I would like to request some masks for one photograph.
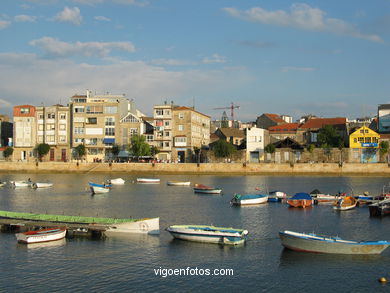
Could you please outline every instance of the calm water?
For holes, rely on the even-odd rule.
[[[78,238],[48,245],[29,246],[17,244],[13,234],[0,233],[0,265],[1,269],[0,290],[5,292],[16,291],[45,292],[53,291],[74,292],[102,292],[157,291],[161,292],[206,291],[221,291],[308,292],[312,291],[325,292],[390,292],[390,284],[381,285],[376,280],[383,275],[390,280],[390,248],[379,256],[341,256],[300,253],[283,250],[277,232],[286,229],[305,232],[315,232],[340,236],[345,239],[364,240],[390,240],[390,217],[381,219],[370,218],[367,206],[341,213],[334,212],[331,206],[323,205],[304,210],[287,208],[286,204],[272,203],[258,206],[237,208],[228,205],[233,193],[253,193],[256,187],[282,190],[290,194],[301,191],[308,192],[316,188],[325,193],[332,193],[353,188],[355,194],[366,191],[376,195],[390,180],[384,177],[337,177],[206,176],[140,175],[138,177],[161,177],[161,185],[145,185],[133,183],[137,176],[126,174],[105,175],[43,174],[2,174],[0,181],[24,180],[30,177],[33,181],[50,181],[54,183],[54,188],[43,190],[0,188],[0,209],[12,211],[110,217],[160,217],[160,236],[134,235],[96,240]],[[173,239],[164,229],[172,224],[209,224],[247,229],[250,233],[246,245],[234,247],[187,242]],[[155,275],[154,269],[234,269],[234,276],[169,276],[165,278]],[[183,180],[223,187],[224,195],[197,195],[188,187],[166,187],[167,180]],[[126,181],[125,186],[115,186],[109,194],[92,196],[86,191],[88,181],[98,182],[122,176]]]

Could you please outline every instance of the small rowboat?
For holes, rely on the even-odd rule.
[[[247,194],[245,195],[235,194],[230,203],[234,205],[252,205],[266,203],[268,200],[268,195],[256,194]]]
[[[333,207],[336,210],[341,211],[350,210],[356,207],[357,203],[357,201],[354,197],[350,196],[348,196],[341,198],[337,203],[337,205]]]
[[[160,179],[156,178],[137,178],[137,183],[155,184],[156,184],[160,183]]]
[[[308,234],[289,231],[281,231],[279,235],[283,246],[289,249],[297,251],[306,252],[340,254],[379,254],[385,250],[390,244],[388,241],[360,241],[362,242],[348,240],[344,240],[338,237],[324,236],[311,233]]]
[[[288,198],[287,203],[292,207],[297,207],[304,208],[312,206],[313,201],[311,197],[308,193],[306,193],[300,192],[302,193],[297,193],[289,199]]]
[[[100,184],[89,182],[90,189],[92,193],[92,194],[103,193],[107,193],[109,192],[112,185],[108,184]]]
[[[123,185],[125,182],[125,180],[121,178],[114,178],[116,179],[112,179],[108,180],[109,183],[113,185]]]
[[[0,180],[0,187],[2,187],[6,185],[6,182],[1,182]]]
[[[37,182],[35,184],[34,182],[31,186],[31,187],[36,188],[48,188],[53,186],[53,183],[49,183],[41,182],[43,183]]]
[[[27,243],[35,243],[51,241],[59,240],[64,238],[66,234],[66,228],[51,228],[49,229],[43,229],[35,231],[30,231],[22,233],[17,233],[16,236],[18,242],[29,244]]]
[[[219,194],[223,191],[222,190],[221,188],[217,188],[206,186],[202,184],[195,184],[194,188],[193,189],[195,193],[213,194]]]
[[[167,184],[169,186],[188,186],[192,183],[189,181],[168,181]]]
[[[175,225],[167,228],[166,230],[171,233],[174,238],[191,241],[222,244],[228,244],[235,245],[244,243],[248,231],[240,229],[217,227],[212,226],[194,225]]]
[[[11,185],[13,185],[13,187],[28,187],[32,185],[34,183],[32,182],[28,180],[29,181],[10,181]]]

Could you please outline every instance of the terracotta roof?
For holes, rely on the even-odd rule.
[[[300,128],[305,129],[321,128],[326,125],[336,125],[345,126],[347,121],[347,119],[343,117],[338,117],[336,118],[314,118],[310,119],[300,126]]]
[[[227,137],[245,137],[245,135],[244,131],[237,128],[219,128],[220,131]]]
[[[211,133],[210,136],[210,143],[217,141],[220,139],[215,133]]]
[[[298,123],[286,123],[284,124],[270,127],[267,129],[271,132],[293,132],[297,131],[299,127],[302,124]]]
[[[277,114],[264,113],[264,115],[268,117],[270,119],[277,123],[286,123],[286,121],[285,121]]]

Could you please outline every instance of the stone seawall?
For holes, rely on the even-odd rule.
[[[260,163],[251,163],[247,164],[239,163],[209,163],[199,164],[193,163],[171,164],[155,163],[157,164],[147,163],[87,163],[81,162],[77,164],[76,162],[42,162],[38,163],[18,162],[0,162],[0,172],[13,172],[50,173],[54,172],[59,173],[69,173],[73,172],[82,173],[108,173],[112,172],[145,173],[168,173],[176,174],[180,173],[197,174],[262,174],[275,175],[279,174],[296,175],[302,174],[337,175],[378,175],[383,176],[390,175],[390,168],[387,164],[379,163],[373,164],[345,163],[341,166],[335,163],[322,163],[310,164],[306,163],[288,164]]]

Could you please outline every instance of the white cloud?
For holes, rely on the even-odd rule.
[[[14,17],[15,21],[18,22],[35,22],[37,18],[36,16],[22,15],[18,15]]]
[[[101,57],[108,56],[112,50],[119,50],[129,52],[135,52],[135,46],[130,42],[82,42],[70,43],[64,42],[54,38],[48,37],[43,37],[41,38],[30,41],[30,45],[37,47],[43,50],[46,57],[53,58],[61,57],[82,56],[88,56],[86,57],[96,56]]]
[[[97,92],[126,93],[127,97],[135,99],[138,108],[142,111],[148,113],[152,113],[152,105],[161,103],[166,98],[172,99],[179,104],[183,104],[192,97],[196,98],[197,109],[206,113],[210,113],[208,101],[215,95],[224,96],[221,92],[231,92],[238,88],[245,86],[253,80],[246,71],[232,70],[207,70],[167,71],[161,67],[149,65],[141,61],[130,61],[112,60],[112,63],[103,65],[80,64],[68,59],[40,59],[34,54],[0,53],[0,84],[2,98],[13,105],[27,104],[40,105],[42,101],[47,105],[59,103],[66,103],[71,96],[76,93],[84,93],[87,88]],[[19,86],[14,86],[16,80]]]
[[[4,29],[10,25],[11,23],[11,22],[3,20],[0,20],[0,30]]]
[[[80,13],[80,9],[78,7],[68,8],[70,7],[66,7],[54,17],[54,20],[62,22],[68,22],[72,23],[76,25],[80,25],[82,21],[82,17]]]
[[[226,57],[218,55],[219,54],[214,54],[210,57],[206,57],[202,59],[202,63],[206,64],[219,63],[225,63],[227,62]]]
[[[163,59],[155,59],[150,62],[151,64],[156,65],[160,65],[179,66],[192,65],[196,65],[196,63],[191,61],[175,59],[167,59],[161,58]]]
[[[104,21],[108,22],[112,20],[111,19],[104,16],[95,16],[94,19],[100,21]]]
[[[241,11],[235,8],[223,8],[223,10],[231,16],[249,21],[285,27],[292,27],[300,29],[312,31],[333,33],[343,35],[345,35],[377,42],[384,42],[378,35],[368,34],[364,34],[359,31],[356,26],[340,19],[326,17],[326,12],[325,12],[318,8],[314,8],[306,4],[298,3],[291,6],[290,11],[279,10],[269,11],[260,7],[254,7],[245,11]]]
[[[315,71],[316,69],[312,67],[300,67],[288,66],[284,66],[284,68],[283,66],[281,70],[282,72],[297,71],[308,72]]]

